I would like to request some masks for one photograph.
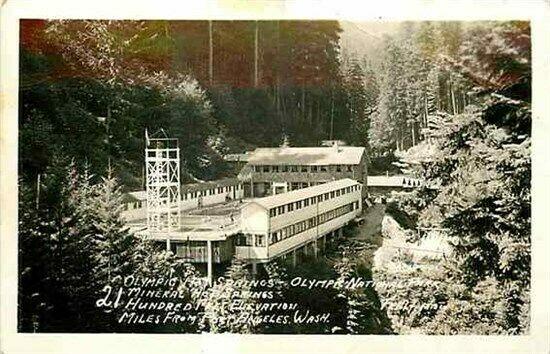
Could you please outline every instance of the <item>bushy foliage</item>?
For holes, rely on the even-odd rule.
[[[252,316],[257,315],[254,305],[258,302],[252,295],[252,288],[248,282],[252,277],[241,260],[234,259],[231,264],[222,280],[218,280],[208,291],[204,307],[204,316],[202,327],[213,333],[222,333],[226,332],[246,334],[255,332],[257,326],[253,320]]]
[[[195,275],[193,269],[174,258],[172,253],[157,250],[147,241],[141,240],[128,231],[121,217],[121,190],[114,178],[107,178],[94,182],[94,177],[86,172],[82,173],[66,157],[58,156],[57,163],[48,168],[39,186],[33,190],[21,182],[19,245],[19,330],[25,332],[30,331],[53,332],[98,332],[128,330],[117,325],[116,318],[119,313],[117,309],[106,309],[96,307],[96,301],[104,296],[103,289],[105,285],[120,286],[124,278],[129,275],[156,277],[171,274],[183,278]]]
[[[493,27],[471,28],[472,40],[466,41],[460,46],[461,60],[445,58],[454,68],[474,85],[475,102],[466,108],[462,113],[441,115],[438,126],[430,128],[430,140],[419,147],[400,154],[405,167],[426,180],[425,186],[412,193],[395,198],[401,210],[408,211],[417,225],[444,229],[448,241],[454,250],[452,263],[444,262],[436,268],[448,277],[446,294],[447,300],[420,330],[431,333],[505,333],[510,334],[525,333],[527,327],[530,279],[531,175],[530,151],[531,147],[530,128],[531,123],[529,51],[522,51],[525,36],[529,36],[529,29],[519,24],[504,23]],[[493,71],[497,76],[487,76],[478,67]],[[411,293],[394,301],[410,301]],[[480,38],[490,38],[490,46],[486,45]],[[411,294],[417,299],[423,296]]]

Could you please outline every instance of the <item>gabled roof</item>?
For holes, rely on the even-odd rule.
[[[365,152],[365,147],[345,146],[333,146],[331,147],[289,147],[267,148],[258,148],[249,155],[248,159],[248,163],[254,165],[358,165],[360,162]]]
[[[147,195],[146,191],[132,191],[134,192],[129,192],[124,196],[127,198],[126,202],[141,201],[145,200],[147,199]]]
[[[233,162],[247,162],[250,155],[248,152],[247,153],[237,154],[239,153],[231,154],[227,154],[222,158],[226,161]]]
[[[354,185],[359,184],[357,181],[347,178],[321,184],[288,192],[265,197],[252,199],[251,202],[259,205],[267,209],[287,204],[296,201],[302,200],[311,197],[320,195],[324,193]]]

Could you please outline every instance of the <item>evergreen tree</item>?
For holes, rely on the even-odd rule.
[[[182,279],[192,279],[181,284],[197,284],[194,268],[177,259],[171,252],[158,252],[149,241],[141,241],[128,231],[121,217],[122,193],[114,178],[106,178],[98,183],[93,183],[94,177],[86,172],[79,174],[74,163],[60,155],[56,164],[48,168],[39,188],[40,197],[22,182],[20,205],[21,223],[19,235],[20,278],[19,283],[19,330],[24,331],[61,332],[99,332],[128,330],[117,325],[116,320],[120,309],[98,308],[95,303],[104,296],[103,288],[108,285],[117,290],[125,277],[130,275],[156,278],[160,276],[173,275]],[[192,288],[185,288],[188,292],[190,301]],[[186,329],[191,331],[194,327],[182,327],[178,330]]]
[[[203,328],[207,328],[211,333],[223,333],[225,332],[245,334],[254,332],[257,325],[254,321],[254,316],[258,315],[254,305],[258,302],[251,294],[252,288],[249,283],[251,277],[243,262],[234,258],[222,281],[214,284],[208,291],[204,307],[204,319]]]
[[[345,77],[345,88],[348,96],[347,101],[350,114],[350,123],[349,137],[348,141],[351,145],[366,146],[368,139],[369,117],[367,114],[367,95],[365,85],[365,79],[363,69],[358,62],[354,60],[347,71]]]

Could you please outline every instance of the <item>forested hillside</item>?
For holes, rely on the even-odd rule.
[[[109,163],[126,188],[139,188],[143,182],[142,160],[144,130],[155,131],[161,128],[179,140],[182,148],[184,174],[189,180],[218,178],[232,173],[221,157],[225,152],[239,152],[259,146],[278,146],[286,135],[293,146],[318,145],[322,139],[339,138],[353,144],[366,145],[368,125],[364,110],[375,101],[370,91],[362,88],[364,71],[356,64],[343,71],[339,52],[340,25],[335,21],[146,21],[23,21],[21,32],[20,135],[21,174],[27,180],[34,180],[59,154],[74,157],[77,164],[87,163],[95,174],[104,175]]]

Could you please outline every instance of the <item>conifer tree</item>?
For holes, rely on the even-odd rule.
[[[234,259],[228,269],[222,281],[216,282],[209,290],[207,299],[204,308],[204,319],[203,328],[208,328],[210,332],[217,333],[223,333],[225,332],[245,334],[254,332],[256,327],[254,321],[254,316],[258,315],[255,306],[257,300],[253,298],[251,292],[252,288],[248,282],[251,278],[249,271],[245,268],[245,264],[238,259]]]

